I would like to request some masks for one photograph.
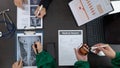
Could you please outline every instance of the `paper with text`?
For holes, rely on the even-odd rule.
[[[74,48],[78,48],[76,47],[80,46],[81,43],[83,43],[83,31],[81,30],[59,30],[58,33],[58,44],[59,42],[58,46],[59,52],[58,50],[59,54],[58,52],[59,60],[59,66],[73,66],[76,61],[77,61],[76,56],[74,50]]]
[[[42,18],[40,19],[41,18],[36,18],[34,13],[38,5],[41,0],[25,0],[28,2],[23,3],[23,9],[19,8],[17,8],[17,29],[38,29],[39,27],[39,29],[43,27],[43,19]]]
[[[70,2],[69,5],[72,12],[78,25],[79,26],[80,26],[90,21],[103,15],[107,13],[108,13],[113,10],[112,6],[111,5],[110,0],[74,0]]]

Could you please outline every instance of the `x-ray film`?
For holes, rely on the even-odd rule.
[[[17,8],[17,29],[22,29],[26,30],[31,29],[39,29],[43,28],[43,18],[36,18],[35,14],[34,14],[38,6],[38,5],[41,0],[25,0],[24,4],[23,2],[23,6],[24,8],[23,9],[19,8]]]
[[[32,46],[34,43],[34,42],[38,41],[41,42],[42,46],[43,44],[43,38],[42,33],[28,34],[22,33],[18,33],[17,36],[17,60],[18,62],[21,58],[23,62],[23,67],[27,67],[31,68],[32,66],[32,68],[36,67],[36,57],[34,52]]]

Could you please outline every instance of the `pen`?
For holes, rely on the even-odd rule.
[[[38,10],[37,14],[36,15],[38,16],[43,7],[43,5],[41,5]]]
[[[38,53],[38,51],[36,43],[35,46],[37,55]]]
[[[109,45],[105,45],[103,46],[96,47],[96,46],[91,47],[91,49],[96,49],[100,47],[105,47]]]

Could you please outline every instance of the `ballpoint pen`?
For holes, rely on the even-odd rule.
[[[36,15],[38,16],[43,7],[43,5],[41,5],[38,10]]]
[[[35,44],[36,53],[38,54],[37,44]]]
[[[92,50],[96,49],[100,47],[105,47],[109,45],[105,45],[103,46],[96,47],[96,46],[91,47]]]
[[[100,47],[107,47],[108,45],[107,43],[106,45],[100,46],[96,47],[98,46],[95,46],[91,47],[90,51],[94,53],[95,53],[96,49]],[[102,51],[100,51],[96,54],[100,56],[105,56],[104,52]]]

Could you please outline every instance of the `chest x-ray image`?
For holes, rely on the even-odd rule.
[[[23,66],[36,66],[36,57],[34,52],[32,48],[32,46],[34,43],[34,42],[38,41],[42,43],[41,39],[42,41],[42,37],[40,36],[24,36],[20,35],[22,36],[17,36],[17,60],[18,60],[22,59],[23,61]]]
[[[31,0],[30,3],[32,5],[38,5],[41,0]]]
[[[41,26],[41,19],[40,18],[32,17],[31,16],[30,26],[37,27],[37,26]]]
[[[30,6],[30,14],[31,16],[35,16],[35,14],[34,13],[37,7],[38,6]]]

